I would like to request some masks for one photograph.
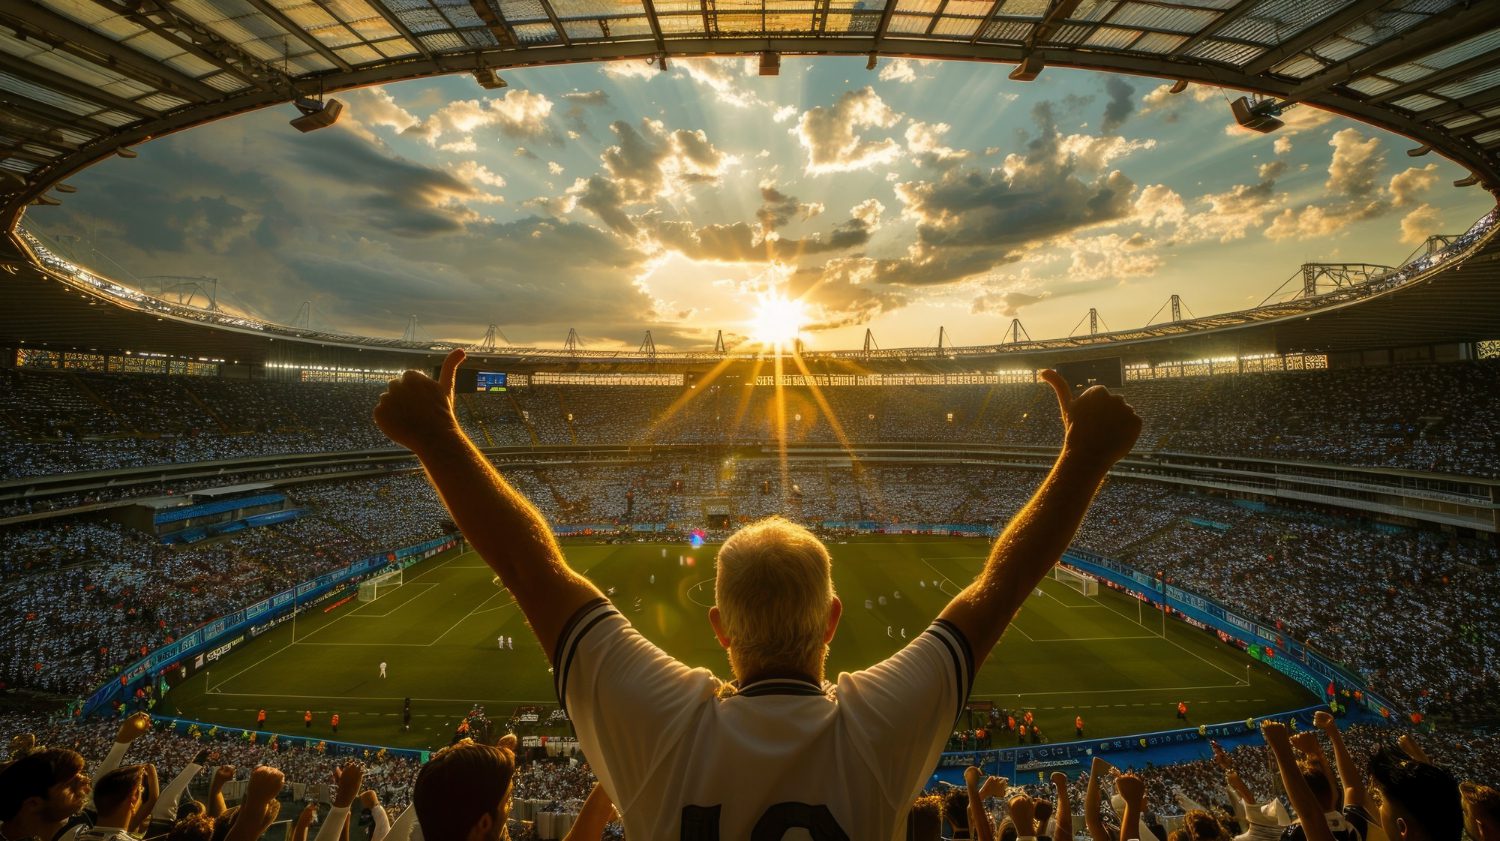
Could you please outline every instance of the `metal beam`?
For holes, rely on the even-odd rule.
[[[122,6],[111,0],[94,0],[96,5],[120,15],[178,46],[202,60],[256,87],[265,87],[267,83],[279,81],[286,86],[291,84],[290,78],[284,71],[266,64],[215,33],[202,23],[171,8],[169,0],[156,0],[152,3],[140,3],[138,10]]]
[[[998,14],[1000,10],[1005,4],[1005,0],[995,0],[991,8],[976,30],[974,35],[969,42],[972,45],[977,43],[985,31],[990,25]]]
[[[549,0],[540,0],[541,4],[549,19],[554,27],[564,46],[571,47],[572,43],[571,39],[552,6]]]
[[[312,34],[296,24],[288,18],[277,8],[264,0],[248,0],[249,3],[277,25],[311,48],[329,62],[346,72],[354,68]],[[338,16],[331,15],[336,21]]]
[[[1216,19],[1175,49],[1170,55],[1177,56],[1184,56],[1204,41],[1213,37],[1244,16],[1258,5],[1262,0],[1241,0],[1235,6],[1224,12]]]
[[[54,39],[56,45],[77,56],[155,87],[161,87],[183,98],[210,101],[222,98],[225,94],[154,59],[135,52],[116,41],[34,3],[0,4],[0,21],[14,21],[26,27],[29,32],[44,33]]]
[[[1296,56],[1372,13],[1390,4],[1391,0],[1361,0],[1321,20],[1310,25],[1288,40],[1273,47],[1257,58],[1247,63],[1242,69],[1247,75],[1259,75],[1277,64]]]
[[[493,6],[486,0],[470,0],[470,5],[478,17],[485,23],[486,27],[502,46],[508,44],[522,49],[526,46],[521,44],[512,27],[497,4]]]
[[[0,52],[0,70],[30,83],[57,91],[78,99],[90,101],[105,107],[129,113],[147,119],[157,117],[159,112],[129,100],[105,92],[94,86],[85,84],[55,71],[43,70],[37,65],[28,63],[7,53]]]
[[[433,59],[433,54],[419,38],[401,21],[399,17],[386,6],[382,0],[369,0],[369,5],[377,11],[382,17],[426,59]]]
[[[9,91],[0,91],[0,103],[20,114],[27,116],[49,128],[56,129],[67,128],[99,135],[107,135],[115,131],[115,127],[84,116],[49,105]]]
[[[1500,53],[1488,52],[1463,62],[1384,92],[1369,97],[1369,101],[1376,103],[1385,103],[1394,101],[1416,93],[1424,93],[1449,82],[1487,69],[1500,63]]]
[[[1483,93],[1463,99],[1449,102],[1418,113],[1417,117],[1423,121],[1432,122],[1463,112],[1477,112],[1495,105],[1500,105],[1500,86]]]
[[[644,8],[653,37],[659,50],[664,56],[666,49],[664,39],[655,8],[653,0],[642,0]]]
[[[45,165],[55,162],[55,157],[44,156],[21,148],[17,147],[0,148],[0,160],[11,158],[27,161],[34,164]]]
[[[873,41],[870,51],[872,53],[878,53],[899,0],[885,0],[885,5],[882,10],[881,17],[873,37]],[[1003,0],[996,0],[998,5]]]
[[[1500,114],[1489,118],[1480,120],[1451,130],[1454,135],[1461,137],[1470,137],[1500,127]]]
[[[1388,67],[1408,62],[1492,27],[1500,22],[1500,3],[1489,2],[1470,6],[1460,5],[1434,15],[1427,21],[1393,39],[1386,41],[1354,55],[1299,83],[1287,97],[1292,102],[1310,98],[1334,85],[1341,84]]]

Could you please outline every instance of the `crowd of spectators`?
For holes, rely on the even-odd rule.
[[[425,477],[412,474],[297,486],[290,494],[305,515],[285,523],[242,530],[223,538],[190,545],[163,545],[153,536],[115,522],[72,517],[0,529],[7,551],[0,555],[0,633],[8,642],[0,651],[0,680],[10,686],[30,686],[70,695],[88,691],[134,660],[209,620],[255,602],[299,582],[365,557],[441,536],[444,513]]]
[[[1054,447],[1062,434],[1048,388],[1040,383],[895,387],[845,386],[824,388],[705,385],[701,387],[541,385],[459,397],[456,409],[461,424],[483,446],[679,443],[836,442],[915,442]],[[1500,388],[1500,362],[1480,362],[1190,377],[1127,382],[1122,390],[1146,422],[1136,451],[1216,454],[1417,470],[1465,476],[1500,476],[1500,411],[1492,397]],[[12,370],[0,372],[0,414],[17,433],[0,446],[0,478],[256,456],[389,448],[369,420],[380,385],[300,383],[133,374]]]
[[[1224,752],[1213,744],[1212,756],[1166,764],[1110,763],[1096,756],[1086,772],[1053,773],[1047,783],[992,778],[981,784],[983,768],[970,768],[962,786],[939,783],[918,796],[908,838],[938,838],[922,832],[928,809],[941,814],[945,830],[969,829],[968,838],[1039,837],[1112,841],[1152,837],[1165,841],[1180,829],[1190,828],[1189,838],[1204,838],[1201,827],[1212,821],[1224,841],[1250,832],[1255,822],[1281,831],[1296,822],[1300,773],[1290,777],[1274,749],[1252,742]],[[200,803],[214,820],[238,820],[226,806],[249,800],[251,769],[273,767],[282,775],[277,799],[339,820],[343,812],[327,813],[326,806],[349,802],[339,783],[347,767],[359,767],[363,809],[372,813],[359,837],[387,841],[392,824],[410,803],[421,764],[398,755],[366,751],[357,765],[318,746],[301,747],[278,741],[252,741],[211,730],[180,730],[169,720],[136,715],[124,720],[80,720],[21,713],[0,713],[0,735],[7,737],[0,767],[43,749],[67,749],[82,755],[85,769],[96,781],[117,766],[149,765],[160,784],[189,771],[188,784],[163,796],[179,798],[154,814],[164,817],[158,831],[165,834],[181,804]],[[1370,759],[1400,743],[1406,760],[1433,764],[1449,779],[1474,781],[1465,790],[1472,799],[1500,766],[1500,738],[1459,733],[1411,733],[1397,727],[1359,723],[1337,728],[1332,717],[1321,714],[1312,730],[1289,735],[1296,769],[1318,768],[1361,793],[1375,771]],[[579,814],[598,784],[588,765],[576,759],[522,757],[512,777],[512,815]],[[529,820],[512,822],[512,838],[549,837]],[[1288,739],[1285,726],[1273,724],[1266,730],[1268,743]],[[1133,814],[1142,821],[1142,831],[1121,834],[1119,828]],[[604,829],[605,837],[622,837],[618,823]],[[976,832],[975,821],[989,821],[988,833]],[[0,814],[0,824],[17,818],[15,814]],[[1035,817],[1034,831],[1027,832],[1027,817]],[[1342,801],[1346,788],[1337,788],[1333,797]],[[73,820],[90,823],[87,811]],[[1131,779],[1140,785],[1132,795]]]

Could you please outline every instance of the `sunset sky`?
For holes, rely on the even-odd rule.
[[[997,343],[1014,316],[1035,339],[1070,335],[1092,305],[1113,330],[1145,325],[1175,291],[1196,316],[1255,306],[1309,260],[1398,264],[1430,233],[1460,233],[1494,205],[1485,192],[1449,186],[1468,173],[1435,155],[1410,159],[1408,140],[1307,107],[1290,110],[1282,131],[1264,136],[1232,126],[1227,99],[1238,94],[1200,86],[1173,97],[1159,80],[1048,68],[1035,83],[1010,82],[1008,65],[884,60],[871,72],[861,59],[785,58],[779,77],[757,77],[753,59],[673,60],[667,73],[638,61],[504,72],[510,89],[485,92],[467,75],[337,93],[347,107],[337,126],[303,136],[288,126],[290,105],[237,117],[142,145],[137,160],[113,159],[68,180],[79,189],[58,208],[32,208],[24,222],[102,273],[153,291],[153,276],[215,276],[222,304],[286,323],[310,300],[316,327],[373,336],[399,336],[413,314],[424,338],[477,341],[493,321],[514,344],[560,345],[572,326],[588,348],[635,347],[649,328],[660,348],[693,349],[745,333],[759,297],[771,292],[804,299],[809,313],[803,336],[814,349],[859,347],[868,326],[881,347],[931,345],[945,326],[952,344]]]

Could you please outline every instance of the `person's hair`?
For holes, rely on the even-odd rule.
[[[1211,814],[1202,810],[1191,810],[1184,817],[1183,828],[1189,832],[1191,841],[1209,841],[1223,837],[1225,834],[1219,821]]]
[[[1189,830],[1184,827],[1172,831],[1167,837],[1167,841],[1192,841],[1192,836]]]
[[[93,793],[94,803],[100,813],[108,813],[118,808],[140,790],[142,784],[143,766],[133,765],[118,768],[102,776],[94,785]]]
[[[12,820],[19,812],[22,804],[31,797],[46,799],[51,788],[76,776],[86,766],[83,757],[75,751],[63,748],[50,748],[33,752],[7,765],[0,769],[0,820]]]
[[[412,800],[425,841],[462,841],[484,815],[492,814],[503,824],[514,768],[512,755],[498,747],[478,744],[465,739],[436,753],[420,771],[415,782]]]
[[[1330,809],[1335,803],[1335,794],[1327,775],[1318,763],[1307,761],[1299,761],[1297,765],[1299,773],[1312,793],[1324,809]]]
[[[835,594],[831,574],[831,558],[824,544],[807,529],[775,515],[742,528],[727,539],[717,553],[715,596],[723,631],[730,641],[731,661],[739,668],[754,670],[765,668],[803,668],[812,661],[822,662],[829,611]]]
[[[943,799],[943,815],[955,829],[967,829],[969,825],[969,816],[968,812],[969,802],[968,794],[966,788],[953,788],[948,791]]]
[[[180,819],[175,822],[165,837],[165,841],[211,841],[215,833],[215,821],[206,814],[195,814]]]
[[[941,834],[941,824],[943,816],[943,799],[935,794],[928,794],[917,798],[914,802],[909,815],[907,837],[909,841],[939,841]]]
[[[1413,760],[1396,746],[1388,745],[1373,753],[1368,764],[1368,771],[1373,781],[1379,785],[1381,796],[1402,812],[1400,817],[1418,824],[1423,834],[1432,841],[1458,841],[1463,834],[1463,819],[1458,782],[1450,772],[1431,764]]]
[[[1047,824],[1053,813],[1053,804],[1048,800],[1041,798],[1034,798],[1034,816],[1038,829],[1038,833],[1044,833]]]
[[[1470,812],[1476,822],[1483,822],[1500,829],[1500,790],[1488,785],[1467,781],[1459,786],[1464,801],[1469,804]]]
[[[200,801],[196,800],[189,800],[180,804],[177,809],[176,815],[176,819],[180,821],[186,818],[199,815],[206,815],[207,811],[206,805]]]

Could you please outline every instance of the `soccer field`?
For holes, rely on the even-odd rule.
[[[475,703],[484,704],[490,717],[504,722],[518,704],[556,705],[547,660],[508,592],[492,583],[492,574],[474,553],[450,553],[406,570],[404,584],[371,603],[350,602],[327,613],[316,608],[256,639],[170,691],[158,713],[253,728],[257,709],[266,708],[271,732],[423,749],[447,744],[457,722]],[[1192,724],[1230,721],[1303,706],[1314,700],[1298,685],[1202,632],[1179,622],[1162,619],[1126,596],[1102,588],[1098,597],[1087,597],[1049,579],[1025,606],[979,674],[971,697],[1009,709],[1030,708],[1050,741],[1072,740],[1074,715],[1082,714],[1089,738],[1176,728],[1175,704],[1187,700]],[[828,676],[869,666],[924,629],[983,563],[987,540],[879,537],[832,544],[835,585],[846,608],[829,656]],[[590,577],[649,639],[683,661],[728,677],[727,659],[713,637],[706,614],[712,602],[714,545],[569,543],[564,548],[571,563]],[[404,697],[412,698],[413,729],[403,733],[400,713]],[[515,650],[499,650],[497,637],[515,637]],[[337,737],[331,732],[330,715],[342,717]],[[315,715],[311,728],[304,727],[303,711]],[[388,677],[378,676],[381,661],[388,662]]]

